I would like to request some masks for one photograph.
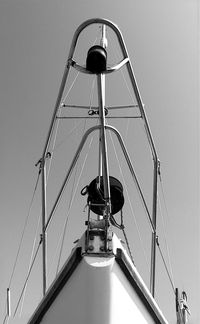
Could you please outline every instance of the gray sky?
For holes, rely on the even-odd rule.
[[[200,318],[198,301],[199,281],[199,169],[199,56],[200,47],[199,6],[198,0],[170,0],[166,1],[154,0],[99,1],[29,0],[0,0],[0,142],[1,154],[0,175],[1,179],[0,192],[1,205],[0,250],[1,264],[0,275],[2,279],[0,285],[0,321],[3,321],[6,292],[23,226],[27,213],[37,175],[37,170],[34,165],[40,157],[48,129],[70,44],[74,31],[81,22],[91,17],[102,17],[110,19],[119,26],[123,34],[134,69],[162,166],[162,177],[169,216],[165,220],[167,228],[166,232],[169,245],[176,288],[186,289],[191,310],[191,323],[197,323]],[[25,241],[27,245],[23,252],[12,287],[12,305],[14,310],[27,269],[30,251],[28,241],[34,237],[31,229],[37,222],[37,216],[29,226]],[[175,322],[175,308],[172,293],[168,299],[169,287],[163,283],[166,277],[161,274],[164,270],[158,260],[157,298],[161,300],[161,308],[171,324]],[[31,311],[32,300],[27,296],[28,302],[25,306],[28,316]],[[9,323],[23,323],[23,319],[10,319]],[[31,287],[33,295],[37,295],[37,285]],[[34,278],[39,276],[39,263]],[[39,209],[34,206],[36,217]],[[76,149],[78,142],[72,142]]]

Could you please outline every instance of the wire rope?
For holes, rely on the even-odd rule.
[[[164,266],[168,276],[170,282],[174,293],[175,293],[175,287],[169,271],[165,260],[164,256],[160,247],[160,245],[158,241],[158,237],[157,236],[157,241],[156,241],[158,248],[159,251],[163,262],[164,264]]]
[[[81,124],[82,122],[81,120],[80,122],[75,124],[75,125],[71,130],[69,133],[68,132],[64,139],[59,142],[51,152],[54,153],[56,152],[54,151],[58,151],[57,150],[65,141],[70,139],[70,138],[73,133],[73,131],[74,133]]]
[[[32,249],[29,265],[28,270],[29,268],[28,272],[30,270],[34,254],[35,247],[36,243],[36,241],[38,234],[39,228],[41,217],[41,213],[40,211],[38,218],[37,226],[36,228],[34,240],[33,244]],[[21,318],[23,308],[24,302],[27,286],[27,283],[24,290],[23,296],[20,312],[20,316]]]
[[[62,253],[63,249],[64,241],[65,236],[68,222],[71,208],[73,201],[73,194],[74,188],[76,177],[78,167],[78,163],[76,166],[74,177],[74,181],[73,182],[71,194],[69,202],[68,211],[64,226],[63,233],[61,237],[62,238],[61,241],[61,246],[59,255],[58,260],[58,262],[56,270],[56,276],[57,276],[59,269],[61,258]]]
[[[160,211],[162,221],[163,229],[163,233],[166,249],[167,253],[167,257],[169,266],[169,272],[172,279],[171,280],[173,283],[174,286],[174,278],[172,268],[171,260],[169,251],[169,247],[167,241],[166,235],[165,232],[165,228],[164,219],[161,208],[161,204],[159,194],[158,196],[158,200]]]
[[[28,223],[31,213],[32,207],[34,200],[36,192],[37,189],[41,171],[39,170],[36,181],[34,188],[33,193],[29,206],[28,211],[24,224],[22,231],[22,232],[18,248],[16,256],[14,263],[13,268],[9,282],[8,288],[10,289],[11,287],[14,276],[16,269],[16,268],[19,258],[25,233]],[[8,319],[7,324],[9,320],[9,315],[8,317],[7,313],[3,323],[6,323],[6,319]]]
[[[80,121],[80,122],[76,124],[72,130],[67,134],[67,140],[69,140],[69,138],[77,128],[81,125],[82,121]],[[59,143],[56,146],[56,148],[54,144],[54,149],[51,151],[52,153],[56,151],[66,140],[66,138],[64,139]],[[94,100],[93,99],[93,95],[92,91],[94,91],[95,80],[95,76],[92,84],[92,87],[90,97],[90,101]],[[91,105],[90,104],[89,109],[91,109]],[[64,106],[64,103],[61,105]]]
[[[120,69],[120,72],[124,81],[126,87],[128,91],[130,97],[134,105],[135,105],[135,100],[129,86],[124,73],[123,69]],[[111,46],[113,50],[114,56],[115,54],[116,59],[118,59],[118,57],[116,53],[120,54],[119,53],[119,52],[116,47],[116,46],[113,45],[113,43],[111,43]],[[127,123],[125,135],[125,139],[127,139],[129,128],[130,121],[128,118]]]
[[[33,203],[34,199],[38,184],[40,175],[40,170],[39,170],[35,185],[31,201],[29,207],[27,215],[23,228],[19,245],[13,268],[10,279],[8,288],[12,287],[11,286],[11,285],[15,271],[19,256],[21,249],[22,244],[25,232],[27,227],[28,221],[30,216]]]
[[[141,245],[144,257],[147,267],[148,269],[149,267],[149,265],[147,259],[146,251],[145,251],[141,235],[136,219],[135,212],[134,212],[130,197],[128,191],[128,190],[125,179],[123,173],[118,156],[116,150],[112,136],[110,132],[109,131],[110,136],[114,151],[117,161],[120,172],[123,182],[128,199],[129,204],[136,228]]]
[[[56,143],[58,131],[59,126],[60,122],[60,120],[58,117],[57,121],[56,129],[55,130],[55,134],[53,142],[53,144],[51,152],[52,155],[50,161],[48,170],[47,175],[47,180],[50,172],[52,161],[54,159],[52,159]],[[76,81],[78,77],[80,72],[77,72],[77,73],[74,79],[65,96],[61,103],[60,108],[63,107],[65,101],[69,95],[69,94],[74,86]],[[62,111],[63,110],[59,109],[58,116],[59,118],[60,116]]]
[[[4,318],[3,323],[4,324],[8,323],[8,315],[6,314]]]
[[[9,283],[9,289],[11,286],[12,282],[16,268],[18,261],[22,245],[25,233],[27,227],[28,221],[30,217],[32,207],[36,192],[38,184],[41,171],[41,169],[40,168],[38,174],[32,197],[25,222],[23,228],[21,237],[15,260]],[[64,102],[65,101],[70,92],[74,85],[76,81],[79,74],[79,72],[78,72],[69,89],[67,93],[64,98]],[[59,120],[58,120],[55,132],[55,135],[53,143],[53,151],[54,151],[56,140],[59,124]],[[30,260],[34,257],[33,256],[34,249],[35,247],[36,237],[35,236],[34,241]],[[47,178],[47,180],[49,175],[51,167],[51,164],[52,158],[49,165]],[[23,288],[23,292],[21,296],[20,297],[20,301],[22,297],[23,296],[26,289],[26,284]],[[31,261],[30,261],[29,266],[29,271],[31,267]],[[61,114],[61,110],[60,109],[59,115]],[[37,227],[37,233],[38,231],[38,225]],[[39,225],[39,220],[38,223]]]
[[[57,254],[57,251],[60,244],[61,238],[62,238],[61,248],[60,251],[59,256],[58,263],[56,271],[56,275],[57,275],[60,263],[61,256],[63,247],[66,230],[67,225],[70,211],[75,195],[72,196],[73,190],[72,188],[71,195],[71,196],[69,204],[67,217],[64,226],[63,234],[60,238],[56,248],[56,252],[55,255]],[[95,77],[94,76],[91,88],[90,97],[90,102],[88,110],[90,110],[92,106],[93,97],[95,81]],[[79,177],[78,183],[79,183],[81,174],[82,174],[87,157],[87,155],[83,165],[81,173]],[[84,133],[86,126],[86,118],[84,121],[84,125],[82,133],[82,137]],[[75,126],[72,131],[76,130],[77,126]],[[89,145],[89,150],[92,143],[92,141]],[[75,180],[76,174],[76,172],[75,171],[74,182]],[[77,189],[77,185],[75,191],[76,194]],[[77,171],[77,165],[76,167],[76,171]],[[74,188],[74,184],[75,182],[73,184],[73,188]],[[77,124],[80,125],[80,124],[81,123]],[[66,97],[65,98],[66,100]],[[93,141],[93,138],[92,139]]]
[[[135,264],[134,261],[131,250],[129,243],[128,238],[125,231],[124,220],[123,216],[123,212],[121,209],[121,226],[120,226],[124,236],[125,240],[129,253],[132,263]]]
[[[68,222],[70,212],[77,190],[79,182],[85,166],[85,164],[87,160],[89,152],[90,149],[93,141],[93,136],[89,144],[88,151],[85,157],[82,167],[77,183],[75,190],[74,189],[74,186],[75,182],[73,183],[73,187],[69,204],[68,212],[64,227],[62,238],[61,247],[59,255],[57,267],[56,272],[56,276],[58,273],[59,267],[60,265],[61,257],[63,249],[64,241],[66,233],[66,230]],[[93,78],[93,80],[90,95],[90,99],[89,110],[90,110],[92,106],[93,96],[94,92],[95,78]],[[85,130],[86,124],[86,119],[83,130],[82,135],[83,136]],[[77,170],[77,167],[76,170],[74,180],[75,181],[76,174]],[[74,191],[74,195],[73,193],[73,189]]]
[[[128,239],[127,235],[125,231],[125,228],[122,228],[122,230],[126,244],[129,252],[129,255],[133,264],[135,264],[132,254]]]
[[[59,263],[58,263],[56,275],[58,272],[58,268],[59,270],[61,256],[63,248],[67,225],[71,208],[73,204],[74,199],[77,191],[80,180],[81,177],[86,163],[88,157],[89,151],[88,151],[83,162],[80,174],[78,179],[77,182],[75,189],[70,202],[68,211],[66,220],[62,237],[62,241],[61,248],[59,256]],[[93,136],[89,144],[89,150],[90,150],[93,140]]]
[[[38,253],[39,251],[40,246],[42,242],[41,238],[39,243],[33,259],[29,270],[27,276],[23,287],[19,298],[17,304],[17,305],[14,312],[14,316],[16,315],[19,305],[21,301],[21,299],[23,295],[25,289],[29,278],[33,267]]]
[[[159,205],[161,216],[163,227],[164,238],[167,252],[169,267],[170,267],[170,271],[173,282],[174,282],[174,278],[172,264],[170,255],[169,248],[166,235],[166,227],[163,214],[162,211],[160,197],[158,194],[158,199]],[[161,187],[161,191],[163,199],[165,210],[167,218],[168,219],[169,219],[169,215],[167,206],[164,192],[164,188],[163,187],[161,175],[160,169],[159,167],[158,176],[159,174],[159,179]]]
[[[40,172],[41,174],[41,168],[38,173],[38,175],[32,198],[30,204],[27,216],[25,220],[25,221],[19,245],[13,268],[9,282],[9,288],[10,288],[14,275],[19,257],[24,236],[26,230],[32,207],[35,195],[39,180]],[[34,240],[30,261],[28,274],[24,285],[14,314],[16,314],[20,302],[22,297],[23,297],[26,289],[27,283],[29,277],[39,249],[41,243],[41,239],[33,259],[33,254],[35,247],[37,233]],[[78,72],[68,91],[63,100],[63,102],[65,101],[70,92],[74,85],[79,74],[79,72]],[[54,152],[56,140],[59,124],[59,120],[58,120],[55,132],[55,135],[53,143],[53,150]],[[49,165],[47,179],[48,177],[50,172],[52,160],[51,158]],[[3,322],[4,323],[5,323],[8,316],[6,315]],[[60,109],[59,115],[61,114],[61,110]],[[38,233],[38,229],[39,225],[37,227],[37,231]],[[23,308],[23,304],[22,302],[22,306]],[[24,302],[24,297],[23,300]],[[22,307],[21,310],[22,312]],[[39,220],[38,223],[39,224]]]

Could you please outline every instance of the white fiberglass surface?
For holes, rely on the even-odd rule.
[[[71,324],[100,324],[104,323],[109,324],[127,323],[132,322],[144,324],[149,323],[154,323],[153,320],[131,285],[116,262],[114,257],[105,258],[103,257],[90,257],[88,256],[83,258],[83,259],[45,315],[41,323],[46,324],[53,324],[57,323],[62,324],[70,323]]]
[[[110,320],[109,324],[120,323],[129,323],[133,321],[136,323],[140,324],[155,323],[148,311],[145,307],[135,291],[126,278],[124,274],[119,267],[118,264],[114,263],[111,275],[112,296],[111,297]]]

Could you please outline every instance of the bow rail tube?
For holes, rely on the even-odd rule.
[[[71,45],[68,58],[65,67],[54,110],[44,148],[41,161],[42,177],[42,233],[43,255],[43,292],[45,295],[47,286],[46,279],[47,265],[46,254],[47,236],[46,231],[61,195],[70,174],[75,164],[86,139],[86,138],[92,130],[86,133],[81,143],[64,182],[48,219],[47,219],[46,196],[46,159],[52,136],[54,131],[57,118],[57,114],[58,110],[61,106],[61,102],[69,73],[70,68],[76,68],[81,72],[85,73],[87,69],[75,62],[73,58],[78,39],[81,32],[87,27],[93,24],[100,24],[108,27],[112,29],[116,35],[123,55],[123,59],[119,63],[112,67],[107,68],[101,74],[97,74],[99,97],[99,107],[101,123],[101,136],[105,136],[104,131],[109,126],[105,126],[103,113],[104,109],[104,95],[102,92],[102,79],[105,75],[116,71],[123,67],[126,67],[136,99],[139,110],[144,123],[144,126],[154,162],[153,181],[153,196],[151,224],[152,230],[151,265],[150,289],[153,296],[154,296],[155,286],[155,271],[156,249],[156,225],[157,203],[157,183],[158,159],[152,135],[149,126],[140,94],[129,57],[122,35],[117,25],[108,20],[99,18],[94,18],[86,21],[79,26],[75,32]],[[109,176],[107,164],[106,149],[106,140],[103,139],[104,144],[102,144],[102,153],[104,156],[104,162],[102,159],[104,173],[106,180],[104,180],[105,194],[108,201],[108,207],[109,205],[110,196],[109,189]],[[144,198],[140,191],[138,185],[136,184],[143,202]],[[130,164],[129,167],[131,169]]]

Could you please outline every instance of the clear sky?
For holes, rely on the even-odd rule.
[[[122,1],[98,0],[57,0],[0,0],[0,146],[1,152],[0,175],[0,221],[0,262],[0,319],[2,323],[5,313],[6,290],[8,286],[14,261],[37,176],[37,170],[34,166],[41,156],[70,44],[74,31],[81,22],[91,17],[103,17],[111,20],[119,26],[123,34],[133,66],[162,166],[162,176],[168,212],[165,216],[166,230],[173,270],[175,286],[187,291],[191,314],[190,323],[200,323],[199,298],[199,230],[199,179],[200,175],[199,162],[199,92],[200,16],[198,0],[128,0]],[[33,240],[35,233],[31,229],[36,227],[39,208],[34,205],[34,220],[29,225],[25,240],[25,246],[11,285],[12,311],[14,311],[23,281],[27,272],[28,262],[31,249],[28,242]],[[157,279],[157,297],[161,302],[161,307],[170,323],[175,323],[175,307],[170,288],[163,283],[167,276],[161,275],[164,271],[158,258]],[[37,292],[37,285],[32,285],[27,294],[28,302],[24,305],[26,315],[30,315],[32,308],[31,294],[40,298],[41,291]],[[10,324],[26,323],[24,319],[17,317],[9,320]],[[35,276],[40,284],[39,271],[35,271]],[[78,143],[74,139],[70,142],[76,147]],[[81,92],[79,102],[84,96]],[[35,201],[39,201],[39,193]],[[81,212],[84,204],[82,200]],[[88,179],[84,179],[87,185]]]

